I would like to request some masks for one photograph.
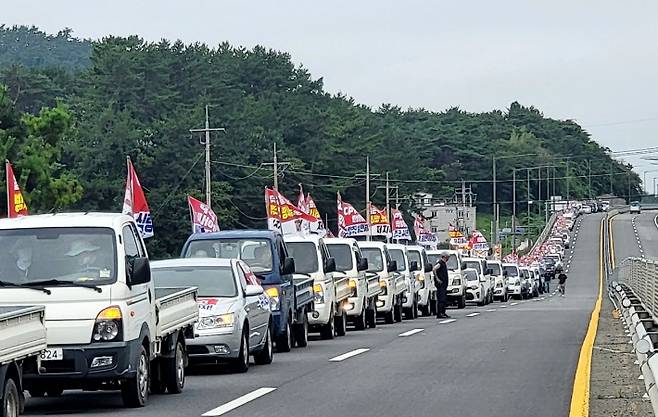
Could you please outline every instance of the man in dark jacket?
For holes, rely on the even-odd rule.
[[[560,293],[564,298],[565,294],[566,286],[567,274],[563,272],[562,268],[558,267],[556,270],[556,273],[559,284],[558,287]]]
[[[444,318],[450,318],[446,313],[447,304],[448,300],[447,296],[448,278],[449,280],[447,262],[449,258],[449,254],[447,251],[443,251],[439,260],[433,268],[433,277],[437,290],[436,296],[437,314],[437,319]]]

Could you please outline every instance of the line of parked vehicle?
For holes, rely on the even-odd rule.
[[[436,289],[431,271],[443,251],[426,249],[422,246],[315,236],[285,236],[268,230],[239,230],[191,235],[184,244],[180,258],[150,262],[136,223],[129,215],[86,213],[32,216],[0,221],[0,304],[11,314],[28,314],[35,329],[31,334],[32,349],[7,357],[0,348],[0,377],[13,381],[2,389],[3,410],[17,410],[5,415],[17,415],[25,403],[24,389],[33,397],[58,396],[66,389],[119,390],[127,407],[145,406],[149,394],[180,393],[185,385],[185,370],[189,363],[225,363],[236,372],[248,372],[251,362],[261,366],[272,362],[275,351],[285,352],[308,345],[310,332],[316,332],[323,339],[345,336],[349,324],[355,331],[436,314]],[[457,251],[448,251],[448,300],[461,310],[469,303],[481,305],[514,297],[525,298],[542,293],[542,266],[525,267],[482,258],[464,257]],[[1,336],[18,344],[25,336],[17,326]],[[36,306],[34,310],[14,311],[15,305]],[[42,338],[47,328],[47,346]]]

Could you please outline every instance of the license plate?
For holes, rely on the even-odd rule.
[[[59,348],[47,348],[41,353],[39,357],[41,361],[49,361],[62,360],[63,358],[63,349]]]

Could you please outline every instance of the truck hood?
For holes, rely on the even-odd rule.
[[[236,311],[235,310],[238,299],[234,298],[206,297],[198,298],[199,313],[199,317],[203,318],[204,317],[215,316]]]
[[[92,289],[77,287],[68,287],[52,286],[47,288],[51,291],[50,295],[36,290],[16,288],[1,288],[0,293],[0,305],[45,305],[45,321],[84,320],[95,320],[101,310],[111,305],[112,298],[109,287],[102,287],[103,291],[99,293]]]

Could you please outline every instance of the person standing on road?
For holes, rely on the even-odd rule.
[[[437,319],[444,318],[451,318],[446,314],[447,302],[448,272],[447,262],[449,258],[449,254],[447,251],[443,251],[438,262],[433,268],[433,277],[437,290],[436,299],[437,315]]]
[[[550,291],[550,283],[552,276],[551,277],[551,272],[547,271],[546,271],[544,275],[544,291],[545,293],[549,293]]]
[[[565,296],[565,290],[567,277],[566,272],[565,274],[560,266],[556,271],[558,282],[559,283],[558,288],[560,292],[563,297]]]

